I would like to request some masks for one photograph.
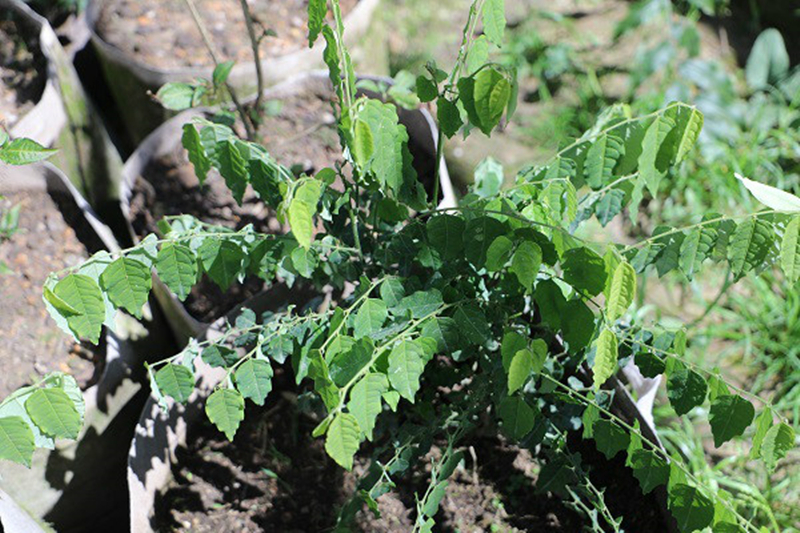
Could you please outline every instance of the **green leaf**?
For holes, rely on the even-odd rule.
[[[361,306],[355,316],[353,325],[354,331],[354,335],[357,339],[363,337],[369,336],[379,331],[382,327],[388,316],[387,306],[382,300],[373,298],[368,298]]]
[[[594,189],[599,189],[611,181],[613,174],[613,170],[619,159],[624,153],[624,145],[619,137],[609,134],[603,134],[592,145],[586,154],[585,171],[587,184]]]
[[[219,430],[225,434],[229,441],[232,441],[244,416],[244,399],[241,393],[234,389],[229,389],[217,389],[210,395],[206,402],[205,410],[208,418]]]
[[[227,290],[243,271],[245,254],[241,247],[233,241],[210,238],[204,241],[197,251],[201,263],[208,276],[223,290]]]
[[[10,141],[3,145],[0,149],[0,161],[10,165],[26,165],[42,161],[47,159],[57,152],[57,150],[45,148],[37,142],[27,138],[18,138]]]
[[[714,506],[712,501],[701,493],[697,488],[684,484],[677,484],[669,490],[669,509],[676,521],[680,532],[687,533],[703,529],[713,523],[714,513]]]
[[[359,437],[360,433],[359,425],[356,419],[353,415],[346,413],[339,413],[333,419],[328,430],[325,445],[325,449],[329,456],[338,464],[347,470],[351,470],[353,465],[353,457],[358,450],[360,442]]]
[[[416,80],[416,92],[421,102],[426,103],[435,100],[439,95],[438,87],[431,79],[425,76],[418,76]]]
[[[179,244],[167,243],[162,246],[158,253],[155,266],[159,277],[176,296],[182,301],[186,299],[197,279],[197,263],[193,252],[186,246]]]
[[[213,344],[202,350],[201,357],[204,362],[209,365],[216,368],[227,368],[233,366],[240,358],[238,353],[229,347]]]
[[[502,338],[501,347],[501,355],[504,369],[508,374],[511,363],[515,355],[520,351],[528,348],[528,339],[516,331],[512,330],[507,330]]]
[[[597,390],[616,372],[618,360],[618,341],[616,335],[610,329],[603,329],[595,343],[596,350],[593,371],[593,378],[594,386]]]
[[[752,48],[746,64],[745,74],[748,85],[754,90],[763,89],[769,85],[777,82],[787,74],[790,67],[790,60],[783,37],[779,31],[772,27],[763,31],[756,40]]]
[[[441,501],[446,493],[446,489],[449,483],[446,479],[436,484],[427,496],[422,507],[422,515],[429,517],[434,517],[438,512]]]
[[[398,305],[401,300],[405,297],[405,287],[402,281],[398,278],[393,277],[385,280],[380,287],[380,291],[381,299],[386,303],[387,307],[392,308]]]
[[[353,379],[364,367],[370,363],[374,352],[374,347],[372,341],[368,338],[363,338],[358,341],[353,343],[349,348],[335,354],[330,363],[330,377],[337,386],[343,387]]]
[[[648,351],[644,351],[636,354],[635,357],[635,363],[643,375],[648,378],[654,378],[664,373],[666,368],[665,362],[657,355]]]
[[[258,405],[263,406],[265,400],[272,389],[272,381],[273,371],[269,362],[262,359],[255,359],[251,358],[239,365],[235,372],[234,376],[237,388],[244,398],[250,399]]]
[[[482,198],[494,198],[499,192],[505,180],[503,165],[498,161],[492,157],[487,157],[479,163],[474,172],[473,191]]]
[[[170,396],[180,403],[185,403],[189,398],[194,388],[194,377],[190,369],[182,365],[168,363],[156,372],[155,377],[155,381],[161,393]]]
[[[604,227],[615,217],[622,211],[625,194],[623,190],[619,189],[610,189],[594,206],[594,211],[597,218],[600,223]]]
[[[794,447],[795,435],[794,429],[785,423],[781,423],[772,427],[767,433],[761,446],[761,454],[768,472],[773,472],[779,460],[786,456],[787,453]]]
[[[484,31],[489,40],[498,47],[502,46],[504,37],[504,32],[506,24],[504,0],[486,0],[483,6],[483,11],[482,16]]]
[[[30,468],[32,455],[34,450],[34,437],[30,427],[21,417],[13,416],[0,418],[0,459],[10,460]]]
[[[213,85],[217,88],[223,87],[226,83],[228,79],[232,69],[236,63],[233,61],[225,61],[218,64],[214,69],[212,76],[212,81]]]
[[[745,430],[751,423],[755,415],[754,407],[750,402],[740,396],[732,395],[726,395],[717,398],[712,404],[710,410],[710,422],[715,446],[719,448],[723,443],[743,434]]]
[[[50,303],[59,313],[63,317],[80,314],[79,311],[72,307],[66,302],[54,294],[50,288],[44,285],[43,290],[43,295],[46,301]]]
[[[643,493],[647,494],[659,486],[666,485],[669,479],[670,468],[666,460],[652,451],[643,449],[637,449],[630,456],[630,461],[634,476],[639,482]]]
[[[695,145],[701,132],[704,122],[704,117],[702,113],[695,108],[684,105],[675,105],[667,110],[667,115],[674,120],[676,126],[670,133],[665,142],[670,146],[672,157],[670,158],[672,163],[677,164],[684,160]]]
[[[350,393],[350,399],[348,403],[348,410],[355,418],[359,426],[369,440],[371,441],[373,437],[373,432],[377,416],[381,413],[382,407],[381,399],[383,394],[388,391],[389,384],[387,378],[384,374],[375,373],[371,373],[366,375],[357,383],[353,387]]]
[[[463,124],[459,110],[456,104],[441,96],[437,101],[437,119],[443,134],[451,138],[459,131]]]
[[[362,168],[366,167],[374,152],[374,142],[372,132],[368,124],[362,120],[356,120],[354,127],[354,140],[352,149],[354,158],[357,165]]]
[[[699,270],[703,261],[710,256],[717,239],[718,233],[716,229],[710,226],[707,226],[690,231],[684,239],[680,246],[679,266],[688,279],[692,279],[695,272]]]
[[[417,341],[403,340],[393,348],[388,358],[389,364],[388,375],[389,381],[394,389],[404,398],[413,403],[416,394],[420,386],[419,381],[425,366],[424,353],[422,348]]]
[[[124,309],[138,318],[142,318],[142,308],[147,301],[152,284],[152,276],[149,268],[139,261],[125,257],[121,257],[110,264],[103,272],[100,277],[100,283],[103,290],[107,293],[110,300],[116,307]]]
[[[237,203],[241,205],[244,193],[246,189],[249,179],[248,167],[235,142],[231,140],[225,140],[217,148],[217,157],[218,169]]]
[[[426,225],[426,231],[428,239],[431,245],[440,255],[443,260],[450,261],[457,259],[463,256],[464,248],[464,239],[465,223],[462,218],[452,215],[441,215],[431,218]]]
[[[435,340],[437,344],[437,350],[443,354],[451,355],[460,349],[460,335],[458,327],[453,319],[448,317],[437,317],[426,321],[421,331],[421,336],[431,338]]]
[[[319,35],[325,25],[325,19],[328,11],[327,0],[309,0],[308,5],[308,35],[309,47],[313,46]]]
[[[592,430],[597,449],[609,460],[616,456],[620,452],[628,448],[630,441],[630,435],[628,431],[620,426],[609,420],[603,419],[595,420]]]
[[[788,282],[793,285],[800,279],[800,246],[797,245],[800,241],[800,216],[792,219],[786,226],[781,246],[781,266]]]
[[[289,224],[296,239],[301,246],[306,249],[310,248],[313,237],[314,224],[313,223],[313,218],[317,211],[317,205],[322,192],[322,183],[316,180],[308,179],[303,182],[295,191],[288,208],[288,216]]]
[[[489,135],[499,122],[511,96],[511,85],[504,75],[493,68],[488,68],[481,71],[475,76],[474,87],[474,100],[475,110],[480,121],[477,125],[485,135]]]
[[[532,241],[522,241],[518,246],[512,258],[512,263],[509,272],[515,274],[520,284],[525,288],[527,292],[531,291],[532,287],[542,263],[542,258],[543,254],[540,246]]]
[[[408,134],[404,126],[400,123],[395,106],[375,99],[369,99],[363,106],[358,114],[358,118],[366,123],[371,131],[374,145],[373,155],[365,169],[377,180],[380,185],[385,186],[394,191],[399,191],[404,181],[404,176],[407,169],[404,154],[408,141]]]
[[[751,458],[760,457],[762,443],[767,433],[773,424],[773,414],[771,408],[765,408],[756,419],[755,424],[755,431],[752,437],[752,445],[750,455]]]
[[[763,264],[773,244],[774,233],[770,224],[760,219],[750,218],[737,226],[731,238],[729,245],[729,259],[731,270],[737,281],[748,272],[757,268]]]
[[[646,184],[648,189],[653,196],[657,196],[659,183],[667,170],[660,163],[658,156],[661,148],[668,135],[675,126],[675,122],[671,118],[661,115],[656,117],[646,131],[642,145],[642,152],[638,160],[640,177]]]
[[[89,276],[78,274],[72,274],[59,281],[53,289],[53,293],[70,307],[78,312],[78,314],[67,313],[64,317],[70,329],[76,337],[80,338],[84,337],[96,344],[99,340],[100,335],[106,316],[106,309],[102,294],[97,284]]]
[[[535,293],[534,298],[542,316],[543,321],[549,324],[553,330],[561,329],[562,319],[561,319],[566,302],[560,287],[555,282],[549,279],[538,282]]]
[[[603,291],[606,281],[605,263],[602,257],[585,246],[568,250],[563,254],[562,259],[563,278],[570,285],[592,297]]]
[[[482,310],[478,305],[471,303],[458,308],[453,317],[463,337],[470,343],[478,345],[482,345],[487,341],[491,334],[490,327]]]
[[[45,435],[55,438],[63,438],[76,439],[80,431],[82,420],[71,398],[61,388],[47,388],[37,390],[31,394],[25,402],[26,411],[36,425]]]
[[[702,404],[705,399],[707,392],[707,383],[697,372],[684,368],[675,371],[670,375],[667,384],[667,395],[677,415],[681,416],[687,413],[692,409]]]
[[[203,185],[211,167],[211,163],[202,144],[200,136],[194,124],[189,123],[184,125],[182,137],[182,144],[187,151],[189,160],[193,165],[200,184]]]
[[[489,247],[487,251],[485,267],[488,272],[495,272],[501,270],[510,259],[513,246],[513,242],[505,236],[501,235],[496,238]]]
[[[442,306],[443,302],[443,298],[441,292],[435,288],[427,291],[417,291],[410,295],[403,298],[397,305],[393,312],[399,311],[401,313],[408,311],[412,314],[412,318],[419,319],[429,316]]]
[[[609,323],[613,323],[624,315],[629,307],[635,299],[636,289],[636,275],[632,266],[624,260],[616,266],[609,290],[608,299],[606,303],[606,317]]]
[[[488,250],[496,238],[506,233],[506,228],[504,224],[498,220],[494,218],[486,216],[481,216],[471,220],[467,223],[462,235],[466,259],[478,269],[483,268],[486,262]]]
[[[567,343],[571,351],[576,352],[586,347],[590,342],[593,336],[595,328],[595,317],[592,311],[580,300],[571,300],[564,305],[563,310],[564,316],[561,322],[561,327],[564,339]]]
[[[164,108],[175,111],[182,111],[192,107],[195,90],[195,86],[187,83],[179,82],[172,82],[164,85],[158,90],[155,96]]]
[[[516,352],[510,363],[508,371],[508,394],[511,395],[523,386],[533,373],[534,365],[534,355],[530,349],[525,348]]]
[[[536,413],[532,407],[530,407],[524,399],[518,396],[511,396],[503,399],[500,404],[498,409],[498,413],[503,423],[503,430],[506,435],[513,440],[518,441],[522,439],[532,430],[535,423]]]

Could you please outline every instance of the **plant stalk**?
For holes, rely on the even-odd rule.
[[[257,113],[260,113],[263,94],[265,88],[261,62],[260,57],[259,39],[257,39],[255,32],[252,15],[247,4],[247,0],[240,0],[240,2],[248,32],[249,39],[251,44],[255,66],[257,81],[257,94],[254,106]]]

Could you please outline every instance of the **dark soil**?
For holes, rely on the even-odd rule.
[[[276,388],[291,393],[273,391],[263,409],[249,403],[244,421],[232,444],[205,419],[188,435],[189,449],[179,451],[172,486],[156,501],[155,531],[186,531],[215,533],[219,531],[256,532],[311,532],[330,531],[334,525],[339,507],[349,499],[368,464],[365,458],[357,456],[353,474],[340,469],[324,452],[324,440],[310,437],[316,422],[296,409],[295,388],[280,385],[288,376],[280,370],[276,372]],[[589,525],[587,519],[568,507],[558,496],[549,493],[539,494],[535,489],[539,465],[530,452],[496,438],[476,437],[465,446],[465,462],[452,476],[436,519],[438,532],[480,533],[485,531],[574,533]],[[605,491],[606,501],[614,516],[622,516],[625,531],[666,531],[653,495],[643,496],[621,453],[609,462],[589,443],[580,443],[578,439],[569,446],[582,455],[584,466],[590,468],[592,481]],[[364,508],[356,515],[357,530],[372,533],[406,533],[412,529],[415,512],[414,492],[424,493],[430,472],[428,466],[396,480],[398,488],[378,498],[379,519]],[[417,465],[428,465],[441,454],[441,448],[435,446]]]
[[[184,0],[110,0],[104,3],[97,22],[97,32],[105,40],[139,62],[149,66],[164,69],[211,66],[213,64]],[[256,0],[247,2],[256,21],[258,34],[268,29],[276,34],[262,39],[260,49],[262,58],[281,56],[307,47],[307,0]],[[196,0],[195,4],[222,59],[244,63],[253,62],[252,50],[239,0]],[[356,4],[358,0],[341,0],[343,16],[347,14]]]
[[[20,205],[19,231],[0,244],[0,260],[11,269],[10,273],[0,274],[0,366],[0,399],[17,388],[34,382],[49,372],[58,371],[72,374],[82,388],[86,388],[99,378],[104,362],[104,348],[76,343],[60,329],[49,316],[42,300],[42,287],[49,273],[82,263],[93,252],[99,250],[99,243],[89,237],[79,222],[86,224],[75,207],[69,208],[69,203],[55,193],[51,196],[46,191],[3,193],[4,199],[0,200],[0,213],[15,205]]]
[[[0,85],[0,126],[9,129],[37,103],[43,92],[46,80],[45,76],[46,60],[39,50],[38,39],[35,33],[23,28],[11,11],[0,13]]]
[[[167,157],[154,160],[146,167],[141,178],[134,183],[130,209],[134,230],[140,238],[157,231],[156,224],[165,215],[189,214],[203,221],[236,229],[252,223],[258,232],[275,233],[283,230],[272,212],[249,187],[241,206],[237,205],[223,179],[215,170],[211,172],[202,188],[184,149],[180,145]],[[334,164],[341,154],[338,136],[330,106],[331,91],[321,84],[316,88],[274,104],[281,107],[278,113],[266,117],[259,130],[262,143],[271,155],[288,167],[297,167],[310,174]],[[265,284],[257,278],[250,278],[243,284],[236,284],[224,293],[214,284],[206,279],[196,286],[187,300],[186,306],[191,315],[202,321],[211,321],[262,290]]]

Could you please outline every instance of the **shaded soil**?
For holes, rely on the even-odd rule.
[[[43,75],[46,67],[46,60],[39,50],[38,39],[36,35],[24,28],[10,11],[6,10],[0,14],[0,85],[0,126],[9,129],[37,103],[43,93],[46,77]]]
[[[267,233],[281,233],[282,229],[274,214],[248,186],[241,206],[237,205],[223,178],[213,169],[202,187],[183,147],[179,145],[166,157],[152,160],[134,185],[130,209],[133,227],[138,237],[157,232],[157,221],[168,215],[189,214],[205,222],[236,229],[252,223],[257,231]],[[271,116],[266,116],[260,127],[260,136],[263,145],[271,155],[286,166],[311,174],[323,168],[333,166],[341,154],[338,137],[329,103],[332,93],[327,87],[321,85],[299,95],[273,103],[270,107],[276,110]],[[265,282],[257,278],[249,278],[244,284],[234,284],[226,293],[206,278],[194,288],[186,303],[187,310],[198,320],[211,321],[262,290]]]
[[[0,399],[21,386],[34,382],[49,372],[58,371],[72,374],[84,389],[99,379],[104,361],[104,347],[78,344],[63,332],[49,316],[42,300],[42,287],[49,273],[82,263],[93,252],[100,249],[99,243],[87,236],[79,222],[86,223],[74,207],[70,212],[68,203],[54,193],[52,197],[45,191],[3,193],[4,199],[0,200],[0,212],[5,212],[13,205],[20,205],[19,229],[7,241],[0,241],[0,260],[10,268],[11,272],[0,275],[0,365],[3,371],[0,375]]]
[[[104,3],[97,21],[97,32],[108,42],[139,62],[156,68],[171,69],[186,67],[201,67],[213,65],[201,36],[183,0],[112,0]],[[267,36],[261,42],[260,50],[262,58],[281,56],[307,47],[307,0],[256,0],[247,2],[257,24],[256,31],[259,35],[266,31],[274,32],[275,36]],[[196,0],[197,9],[222,60],[233,60],[239,63],[253,62],[252,50],[239,0]],[[358,0],[341,0],[342,14],[346,15],[356,4]]]

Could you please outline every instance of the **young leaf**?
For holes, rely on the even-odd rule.
[[[771,225],[767,222],[760,219],[751,218],[738,225],[731,238],[729,246],[729,259],[731,271],[737,280],[743,277],[746,273],[759,267],[765,260],[773,243],[774,234]]]
[[[592,145],[587,154],[584,168],[586,175],[586,182],[593,189],[599,189],[611,181],[613,170],[619,159],[624,153],[624,145],[619,137],[611,134],[603,134]]]
[[[676,125],[669,135],[665,142],[669,144],[672,154],[671,161],[674,165],[684,160],[696,143],[698,139],[704,123],[704,116],[700,111],[693,107],[689,107],[685,105],[676,105],[671,107],[667,110],[666,115],[674,121]]]
[[[47,388],[37,390],[31,394],[25,402],[25,407],[28,414],[42,433],[53,438],[63,438],[76,439],[81,427],[81,417],[70,397],[60,388]]]
[[[164,108],[174,111],[183,111],[192,107],[195,90],[195,86],[187,83],[179,82],[174,82],[163,85],[157,92],[155,97],[161,104]]]
[[[532,287],[542,263],[542,250],[539,245],[531,241],[522,241],[518,246],[512,258],[512,263],[509,271],[515,275],[520,283],[529,293]]]
[[[184,403],[189,399],[194,387],[194,377],[191,371],[186,366],[169,363],[156,372],[155,377],[155,381],[161,393],[170,396],[180,403]]]
[[[793,448],[795,439],[795,433],[793,428],[785,423],[781,423],[772,427],[767,433],[761,446],[761,454],[768,472],[773,472],[779,460],[786,456],[787,452]]]
[[[792,194],[768,185],[753,181],[738,174],[734,175],[753,195],[758,200],[769,208],[779,212],[792,213],[800,213],[800,198]]]
[[[475,110],[480,121],[477,125],[487,136],[497,126],[510,98],[511,92],[511,85],[504,75],[493,68],[488,68],[481,71],[475,76],[474,87],[474,98]]]
[[[70,307],[77,310],[79,314],[68,313],[64,316],[71,331],[79,338],[84,337],[96,344],[99,340],[100,335],[106,316],[106,307],[99,287],[90,277],[79,274],[72,274],[59,281],[53,289],[53,293]]]
[[[316,180],[310,179],[305,181],[295,190],[294,195],[288,207],[288,214],[289,224],[296,239],[301,246],[306,249],[310,248],[313,237],[313,218],[317,211],[317,205],[322,192],[322,183]]]
[[[623,190],[619,189],[610,189],[594,206],[594,211],[597,218],[600,223],[604,227],[615,217],[622,211],[625,194]]]
[[[781,246],[781,266],[788,282],[793,285],[800,279],[800,246],[797,245],[800,243],[800,216],[792,219],[786,226]]]
[[[483,6],[483,21],[484,31],[489,40],[497,46],[502,46],[504,37],[504,32],[506,24],[504,0],[486,0]]]
[[[530,407],[524,399],[518,396],[511,396],[503,399],[498,408],[498,413],[503,423],[503,430],[509,438],[518,441],[525,437],[532,430],[535,423],[536,413],[532,407]]]
[[[251,358],[240,365],[235,371],[234,376],[237,388],[244,398],[250,399],[258,405],[263,406],[265,400],[272,389],[272,379],[273,371],[271,365],[266,361],[262,359],[255,359]]]
[[[348,410],[355,418],[359,426],[369,440],[372,440],[373,430],[375,426],[375,422],[382,409],[381,399],[383,394],[388,391],[389,384],[387,378],[384,374],[376,373],[371,373],[366,375],[357,383],[353,387],[350,393],[350,399],[348,403]]]
[[[328,429],[325,445],[325,449],[329,456],[338,464],[347,470],[351,470],[353,465],[353,457],[358,450],[360,442],[359,436],[360,430],[357,420],[353,415],[346,413],[338,413],[334,418]]]
[[[225,61],[218,64],[214,69],[212,75],[212,82],[215,87],[219,89],[225,85],[228,79],[232,69],[236,63],[233,61]]]
[[[393,348],[389,356],[388,378],[393,388],[404,398],[413,403],[416,393],[419,389],[420,385],[419,381],[425,366],[424,354],[420,345],[415,341],[403,340]]]
[[[18,138],[10,141],[0,147],[0,161],[10,165],[26,165],[42,161],[52,156],[57,150],[45,148],[37,142],[27,138]]]
[[[632,266],[624,260],[616,266],[609,290],[608,299],[606,303],[606,317],[609,323],[613,323],[624,315],[628,308],[635,300],[636,286],[636,275]]]
[[[598,389],[616,372],[618,360],[618,341],[616,335],[610,329],[604,329],[600,334],[595,344],[596,350],[593,371],[593,377],[594,387]]]
[[[207,400],[205,410],[209,420],[222,432],[225,434],[229,441],[232,441],[244,416],[244,399],[241,393],[234,389],[229,389],[217,389],[211,394]]]
[[[224,179],[236,202],[241,205],[243,198],[249,179],[248,167],[236,143],[231,140],[225,140],[217,148],[217,160],[219,173]]]
[[[504,369],[508,374],[511,363],[515,355],[521,350],[527,349],[528,345],[528,340],[521,334],[513,330],[507,330],[502,338],[501,347],[501,355]]]
[[[159,277],[176,296],[182,301],[186,299],[197,279],[197,263],[193,252],[187,246],[166,242],[158,252],[155,265]]]
[[[208,276],[223,290],[227,290],[242,272],[245,254],[241,247],[233,241],[210,238],[204,241],[197,251],[201,263]]]
[[[358,118],[367,124],[372,134],[374,148],[372,157],[365,169],[382,185],[394,191],[399,191],[404,181],[404,174],[407,170],[404,157],[404,153],[409,138],[406,129],[399,121],[397,111],[394,105],[371,99],[364,104],[363,108],[359,111]]]
[[[696,372],[685,368],[674,371],[669,377],[667,385],[667,395],[677,415],[682,416],[687,413],[692,409],[702,404],[705,399],[707,392],[707,382]]]
[[[750,455],[751,458],[755,458],[760,456],[760,452],[763,441],[767,433],[773,424],[773,411],[769,408],[765,408],[756,419],[754,433],[752,437],[752,445]]]
[[[100,276],[100,283],[104,291],[106,291],[110,300],[116,307],[124,309],[140,319],[142,315],[142,308],[147,301],[152,283],[152,276],[149,268],[139,261],[125,257],[121,257],[109,265]]]
[[[661,115],[656,117],[648,128],[642,144],[642,153],[638,160],[640,172],[640,178],[644,180],[650,192],[653,196],[657,195],[660,182],[666,171],[659,162],[658,158],[659,152],[667,136],[675,126],[675,122],[671,118]]]
[[[463,256],[465,223],[461,217],[450,215],[440,215],[431,218],[426,225],[426,231],[428,240],[433,248],[439,253],[443,260],[450,261],[457,259]]]
[[[0,417],[0,459],[10,460],[30,468],[32,455],[34,450],[34,438],[33,433],[29,425],[23,418],[16,416],[11,416],[7,417]]]
[[[678,484],[669,490],[669,509],[676,521],[681,532],[688,533],[706,528],[713,522],[714,514],[714,506],[712,501],[701,493],[697,488],[684,484]]]
[[[685,237],[680,246],[679,264],[681,269],[690,281],[695,273],[699,270],[703,261],[710,256],[717,239],[718,234],[716,229],[710,226],[706,226],[693,230]]]
[[[725,395],[717,398],[712,404],[710,410],[710,422],[715,446],[719,447],[725,442],[743,434],[745,430],[753,420],[755,413],[753,405],[748,401],[740,396],[732,395]]]
[[[525,348],[516,352],[510,363],[508,371],[508,394],[511,395],[523,386],[531,375],[534,367],[534,356],[530,349]]]
[[[360,119],[355,121],[353,146],[352,148],[355,161],[358,166],[362,168],[366,167],[374,152],[374,142],[371,130],[367,123]]]
[[[355,319],[353,323],[354,335],[356,339],[369,336],[375,333],[381,329],[388,315],[387,305],[381,300],[373,298],[368,298],[361,306],[355,316]]]

